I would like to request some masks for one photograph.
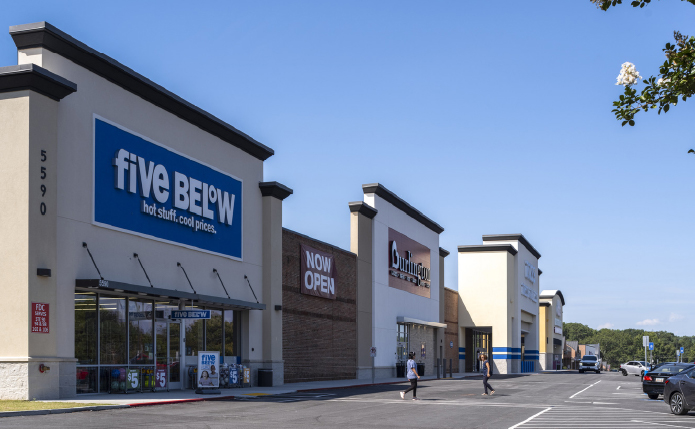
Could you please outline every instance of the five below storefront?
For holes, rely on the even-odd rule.
[[[15,217],[1,225],[0,291],[10,298],[0,317],[0,397],[8,399],[52,399],[86,393],[121,391],[128,387],[171,389],[188,387],[188,373],[202,351],[218,352],[223,363],[246,365],[254,379],[259,368],[273,369],[273,384],[283,383],[281,313],[266,310],[282,303],[281,267],[282,201],[293,191],[275,182],[263,182],[263,163],[274,151],[45,22],[10,28],[18,53],[18,66],[0,68],[0,116],[5,123],[0,139],[5,158],[20,161],[0,171],[1,197]],[[138,377],[137,385],[125,377]]]

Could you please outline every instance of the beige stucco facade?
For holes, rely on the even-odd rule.
[[[483,236],[483,245],[458,246],[458,290],[461,300],[459,304],[459,333],[460,367],[468,371],[476,370],[477,357],[482,353],[491,356],[497,373],[533,372],[537,370],[538,350],[538,281],[537,268],[540,255],[521,234]]]
[[[562,358],[565,339],[562,330],[563,317],[564,297],[561,291],[557,290],[543,290],[540,295],[540,312],[539,337],[541,341],[539,346],[539,361],[543,370],[558,370],[562,369]]]

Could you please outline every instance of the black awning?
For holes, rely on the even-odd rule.
[[[562,340],[560,339],[555,338],[553,339],[554,345],[562,345]]]
[[[106,292],[126,293],[135,294],[139,296],[149,296],[155,298],[171,298],[188,300],[200,304],[219,307],[224,309],[241,310],[266,310],[266,304],[199,294],[190,292],[131,284],[109,280],[93,279],[77,279],[75,284],[76,288],[95,290]]]

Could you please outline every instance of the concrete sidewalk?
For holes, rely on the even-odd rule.
[[[372,383],[370,379],[358,379],[323,381],[295,383],[272,387],[259,387],[220,389],[221,394],[217,395],[201,394],[196,394],[194,390],[179,390],[122,394],[86,394],[70,399],[63,399],[49,402],[93,403],[138,406],[199,401],[238,397],[247,397],[284,394],[306,391],[347,388],[362,386],[407,383],[405,378],[381,378]],[[478,373],[453,373],[453,379],[478,376]],[[436,376],[424,376],[419,379],[425,381],[437,380]],[[450,377],[443,380],[451,380]]]

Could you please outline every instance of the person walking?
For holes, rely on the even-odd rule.
[[[483,383],[485,391],[482,395],[488,395],[488,388],[490,391],[490,395],[494,394],[495,391],[492,386],[488,383],[488,379],[492,376],[493,371],[491,363],[490,363],[486,354],[480,354],[480,360],[483,361]]]
[[[409,358],[406,365],[407,371],[406,375],[411,385],[407,390],[399,392],[402,399],[405,399],[405,394],[411,391],[413,392],[413,396],[412,401],[421,400],[416,396],[417,388],[417,382],[420,377],[417,372],[416,368],[417,368],[416,362],[414,361],[415,353],[410,351]]]

